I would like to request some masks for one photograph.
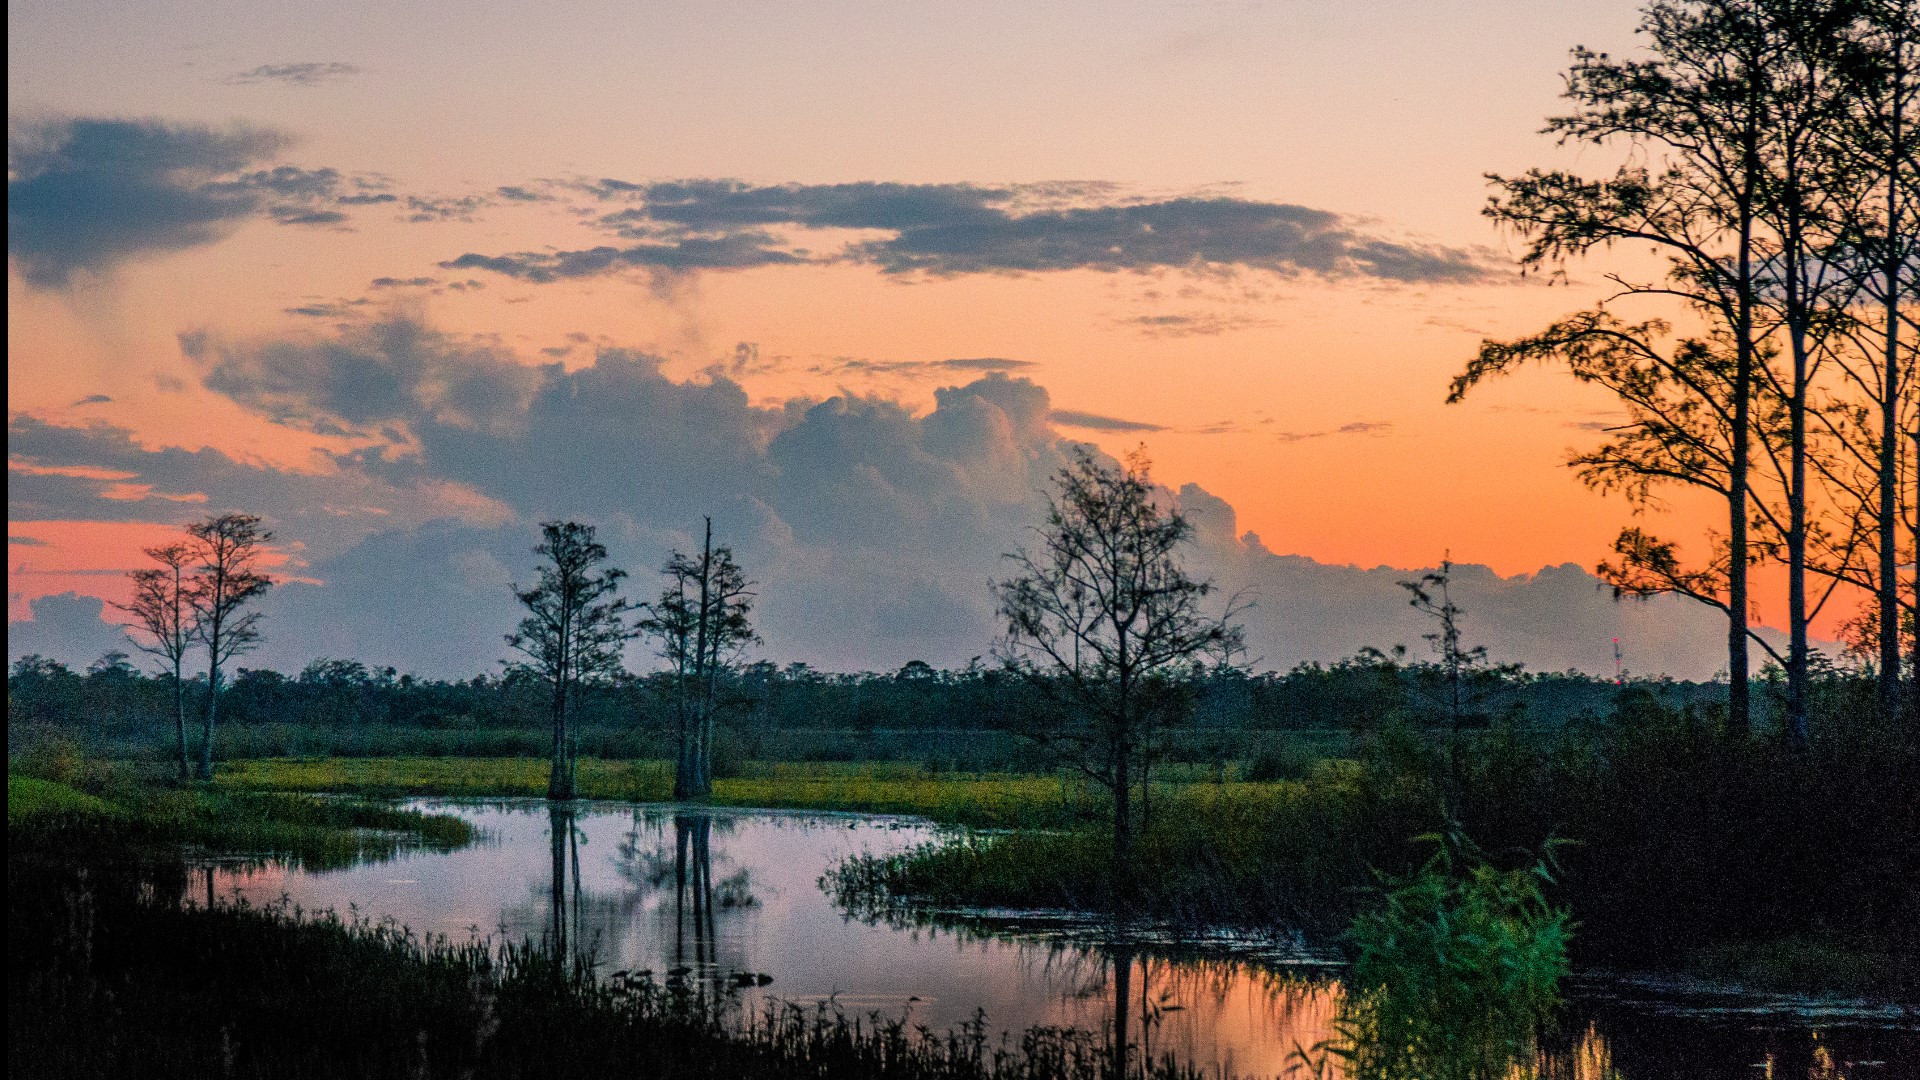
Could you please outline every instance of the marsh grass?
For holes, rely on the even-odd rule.
[[[1304,781],[1169,784],[1155,791],[1153,814],[1137,834],[1128,875],[1114,873],[1111,839],[1097,823],[1055,829],[957,835],[891,855],[860,854],[837,865],[822,882],[839,902],[868,917],[882,917],[914,906],[1048,908],[1125,912],[1196,930],[1209,926],[1284,927],[1331,932],[1343,925],[1352,908],[1347,884],[1365,873],[1367,851],[1327,840],[1354,835],[1353,817],[1367,810],[1350,762],[1321,762]]]
[[[33,842],[44,846],[96,844],[109,835],[116,845],[149,849],[190,849],[282,861],[311,868],[340,866],[371,858],[384,858],[412,846],[446,850],[467,844],[475,837],[471,824],[455,816],[423,813],[356,798],[325,798],[300,794],[210,790],[204,787],[171,787],[96,769],[86,772],[94,792],[42,777],[10,773],[8,779],[8,842]]]
[[[721,806],[806,809],[921,815],[940,822],[989,828],[1056,827],[1096,819],[1106,803],[1082,783],[1055,776],[1026,774],[938,772],[910,762],[841,763],[837,762],[773,763],[742,762],[734,776],[716,779],[712,803]],[[226,790],[347,793],[380,797],[425,796],[470,797],[538,796],[545,793],[548,762],[538,758],[322,758],[245,760],[222,763],[216,774],[216,785]],[[583,798],[663,802],[672,796],[671,764],[663,760],[615,761],[588,758],[579,762],[578,787]]]

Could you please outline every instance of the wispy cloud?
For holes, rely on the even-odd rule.
[[[235,85],[249,85],[271,83],[300,86],[309,86],[343,79],[360,73],[360,67],[344,62],[331,61],[327,62],[305,62],[262,65],[227,77],[226,82]]]
[[[928,360],[881,360],[852,357],[835,357],[830,362],[814,365],[809,370],[815,374],[912,375],[950,373],[1008,373],[1038,366],[1032,361],[992,357]]]
[[[1276,325],[1275,321],[1269,318],[1247,314],[1209,314],[1186,315],[1176,314],[1134,316],[1120,320],[1121,325],[1131,327],[1143,336],[1155,338],[1175,338],[1199,336],[1216,336],[1235,331]]]
[[[1290,443],[1343,435],[1367,435],[1376,436],[1385,434],[1393,425],[1389,422],[1364,421],[1348,423],[1337,428],[1307,432],[1278,432],[1275,437],[1279,442]]]
[[[1154,432],[1167,430],[1166,425],[1129,420],[1074,410],[1051,410],[1049,420],[1056,425],[1109,432]]]

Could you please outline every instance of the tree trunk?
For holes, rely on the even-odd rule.
[[[697,784],[695,770],[697,755],[698,721],[693,704],[685,699],[686,691],[682,688],[678,716],[674,796],[675,800],[688,800],[696,797]]]
[[[1751,731],[1750,686],[1748,552],[1747,504],[1749,497],[1751,399],[1753,390],[1752,297],[1752,192],[1743,192],[1740,213],[1734,409],[1729,485],[1728,642],[1729,690],[1727,736],[1734,741],[1745,740]],[[1750,186],[1756,165],[1754,148],[1749,144],[1745,158],[1746,181]]]
[[[1794,389],[1790,417],[1790,474],[1788,546],[1789,630],[1786,736],[1789,746],[1803,749],[1808,739],[1809,658],[1807,589],[1806,584],[1808,528],[1806,490],[1807,471],[1806,390],[1807,357],[1802,341],[1794,342]]]
[[[179,776],[182,781],[188,781],[193,777],[187,739],[186,696],[181,659],[177,656],[173,660],[174,696]]]
[[[1885,343],[1879,481],[1879,652],[1878,705],[1881,722],[1892,725],[1900,714],[1901,678],[1900,612],[1897,558],[1899,504],[1898,491],[1898,418],[1901,380],[1899,368],[1900,228],[1899,162],[1896,155],[1887,177],[1887,249],[1884,263],[1885,285]],[[1890,145],[1899,148],[1903,133],[1900,87],[1896,84],[1890,119]]]
[[[692,782],[691,797],[703,800],[711,797],[711,770],[709,743],[711,733],[712,687],[717,656],[712,637],[720,631],[712,622],[713,613],[711,592],[713,571],[711,518],[707,517],[705,523],[700,580],[699,614],[697,622],[696,655],[699,659],[696,675],[701,704],[697,714],[697,728],[693,741]]]
[[[198,772],[200,780],[211,781],[213,777],[213,734],[215,725],[219,691],[220,673],[218,664],[211,664],[209,672],[209,686],[206,705],[203,711],[203,727],[201,752]]]
[[[1115,743],[1114,781],[1113,788],[1114,808],[1113,871],[1115,882],[1117,903],[1125,904],[1124,897],[1130,881],[1131,815],[1131,760],[1132,748],[1123,737]]]
[[[565,676],[563,672],[555,683],[552,704],[553,751],[548,794],[549,800],[569,800],[575,797],[574,778],[570,763],[570,747],[568,742]]]

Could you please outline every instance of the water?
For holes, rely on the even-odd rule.
[[[924,821],[892,817],[585,804],[569,816],[536,802],[486,804],[422,801],[414,806],[463,816],[483,830],[482,842],[455,852],[410,851],[383,862],[312,873],[275,866],[208,866],[203,886],[218,895],[398,921],[421,934],[545,939],[594,954],[605,972],[622,969],[729,986],[744,983],[748,1007],[769,998],[805,1003],[830,1001],[852,1014],[904,1015],[938,1032],[985,1015],[991,1031],[1018,1031],[1042,1023],[1099,1030],[1119,1023],[1137,1044],[1231,1075],[1282,1075],[1301,1049],[1325,1039],[1340,999],[1337,969],[1286,941],[1216,940],[1200,953],[1137,940],[1123,943],[1085,922],[988,915],[947,928],[865,922],[838,909],[817,885],[821,874],[849,854],[895,852],[937,835]],[[1920,1077],[1920,1013],[1894,1006],[1729,993],[1681,982],[1612,980],[1576,983],[1554,1066],[1571,1080],[1714,1080]]]

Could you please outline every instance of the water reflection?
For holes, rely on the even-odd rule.
[[[853,1015],[905,1016],[936,1031],[957,1027],[985,1009],[991,1037],[1037,1025],[1069,1026],[1114,1035],[1115,1057],[1134,1069],[1171,1053],[1211,1074],[1306,1077],[1299,1054],[1332,1036],[1343,992],[1320,968],[1288,966],[1286,955],[1172,951],[1159,941],[1099,926],[948,920],[910,925],[870,922],[835,908],[817,885],[823,871],[857,852],[891,853],[931,839],[931,827],[900,819],[582,804],[567,808],[527,802],[453,806],[486,833],[487,841],[455,852],[408,852],[389,862],[313,872],[277,867],[217,866],[192,885],[265,903],[285,895],[308,910],[333,908],[460,939],[477,930],[517,940],[546,938],[610,970],[651,970],[657,978],[739,986],[749,1008],[770,997],[804,1003],[830,1000]],[[1899,1066],[1856,1067],[1852,1061],[1919,1061],[1910,1024],[1845,1022],[1816,1037],[1812,1024],[1780,1016],[1651,1009],[1617,988],[1575,996],[1567,1027],[1527,1069],[1546,1080],[1743,1080],[1771,1056],[1777,1076],[1844,1078],[1900,1075]],[[1321,1075],[1353,1080],[1334,1058]],[[1835,1071],[1814,1072],[1816,1045]]]

